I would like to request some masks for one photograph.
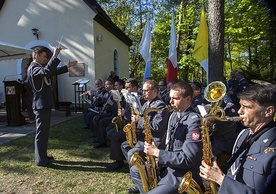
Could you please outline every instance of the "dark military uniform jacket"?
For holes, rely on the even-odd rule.
[[[62,74],[66,72],[68,72],[68,70],[67,66],[57,67],[60,62],[61,61],[57,58],[52,57],[46,66],[44,67],[40,64],[36,62],[32,62],[29,67],[27,76],[28,75],[27,79],[31,86],[33,91],[33,109],[53,108],[54,106],[54,102],[51,85],[47,85],[45,80],[43,79],[46,79],[48,83],[51,83],[51,78],[53,75],[57,75]]]
[[[156,111],[148,112],[147,116],[148,118],[151,131],[151,134],[156,145],[158,146],[161,142],[165,134],[169,116],[169,112],[166,110],[161,110],[166,107],[166,105],[158,96],[150,102],[145,102],[143,106],[142,107],[142,113],[144,113],[150,108],[158,109],[158,111]],[[145,115],[143,115],[139,120],[137,124],[137,130],[139,130],[144,131],[145,129],[144,123],[145,119]],[[140,140],[144,142],[144,136],[141,136]]]
[[[194,97],[192,101],[192,107],[195,109],[197,113],[200,113],[198,108],[197,105],[203,105],[203,106],[209,103],[202,95],[197,95],[199,96]]]
[[[167,133],[165,142],[166,146],[165,150],[160,150],[158,161],[158,165],[161,169],[161,179],[157,185],[167,184],[177,189],[182,178],[186,172],[191,171],[193,175],[194,180],[198,182],[199,185],[203,185],[201,179],[199,176],[199,168],[202,158],[202,143],[200,125],[200,115],[195,112],[194,108],[190,106],[189,108],[183,111],[179,116],[177,112],[173,112],[170,117],[168,125]]]
[[[232,90],[238,85],[238,81],[236,79],[232,78],[228,80],[227,84],[228,90]]]
[[[270,128],[256,140],[253,143],[249,148],[242,152],[233,164],[225,177],[220,188],[219,193],[223,194],[244,193],[250,194],[261,193],[275,193],[276,175],[276,125],[273,121],[268,124],[262,130],[267,127]],[[239,135],[236,142],[234,146],[233,152],[236,152],[243,142],[247,137],[249,133],[249,129],[244,129]]]
[[[167,123],[168,125],[168,120],[170,112],[167,110],[161,110],[166,107],[166,104],[157,96],[150,102],[148,101],[143,104],[142,109],[141,109],[143,113],[150,108],[160,109],[159,110],[159,111],[148,112],[147,116],[148,118],[150,128],[152,137],[154,142],[157,147],[161,149],[163,147],[162,140],[163,140],[166,133]],[[138,141],[135,145],[135,147],[128,151],[128,155],[127,160],[129,163],[130,159],[130,158],[133,154],[133,153],[137,151],[143,156],[144,154],[143,149],[144,151],[144,136],[145,138],[144,129],[145,129],[144,122],[144,114],[139,120],[137,124],[136,130],[139,132],[140,130],[140,135],[137,136]]]
[[[238,91],[236,92],[240,92],[247,88],[249,85],[248,81],[244,78],[240,80],[238,84]]]
[[[161,100],[163,100],[168,106],[170,103],[170,95],[169,97],[170,92],[166,90],[164,90],[160,92],[159,93],[158,95]]]

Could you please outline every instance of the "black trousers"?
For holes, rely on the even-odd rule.
[[[121,149],[121,145],[125,140],[126,142],[126,135],[124,131],[122,130],[120,130],[117,132],[114,127],[113,129],[109,130],[107,134],[108,138],[109,138],[111,143],[110,150],[110,159],[115,160],[125,160],[125,157]]]
[[[35,144],[35,161],[36,165],[47,165],[48,161],[47,154],[48,142],[50,126],[51,116],[51,110],[50,108],[48,109],[44,109],[34,110],[34,112],[36,119],[36,125]]]

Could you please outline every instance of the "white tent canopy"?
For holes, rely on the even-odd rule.
[[[30,49],[26,49],[26,48],[15,45],[8,43],[0,41],[0,61],[3,60],[19,59],[22,58],[29,58],[32,53],[32,50]]]

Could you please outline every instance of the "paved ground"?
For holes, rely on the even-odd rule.
[[[29,123],[25,125],[19,126],[6,126],[7,122],[0,122],[0,145],[16,139],[33,133],[35,132],[35,123]],[[71,119],[82,116],[82,113],[76,113],[72,111],[71,114],[71,116],[66,117],[65,115],[65,111],[60,111],[54,110],[52,111],[51,126],[52,126]]]

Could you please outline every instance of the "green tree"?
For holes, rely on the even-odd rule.
[[[141,0],[137,1],[125,0],[99,0],[99,3],[117,26],[125,32],[133,41],[133,45],[130,49],[130,77],[136,77],[141,81],[144,74],[145,64],[138,50],[147,16],[152,24],[152,77],[157,80],[164,79],[166,75],[170,36],[171,15],[174,10],[177,36],[177,47],[178,57],[179,79],[184,80],[206,82],[206,75],[193,56],[193,50],[198,31],[201,6],[205,5],[210,38],[209,41],[209,65],[210,69],[209,74],[209,81],[218,80],[222,80],[224,76],[229,79],[230,70],[235,69],[242,70],[248,79],[257,78],[272,82],[276,79],[274,71],[275,67],[275,60],[274,53],[276,50],[274,41],[276,33],[275,10],[271,0],[231,0],[225,1],[225,6],[221,0],[209,0],[207,5],[207,0]]]
[[[225,22],[226,24],[225,37],[227,49],[226,48],[227,52],[225,56],[226,66],[229,71],[227,72],[229,73],[231,69],[238,69],[244,71],[248,79],[260,79],[273,81],[273,77],[270,77],[270,71],[269,64],[275,66],[270,63],[270,52],[266,52],[271,49],[270,46],[270,21],[266,2],[251,0],[241,0],[239,1],[228,1],[226,5],[226,16]]]

